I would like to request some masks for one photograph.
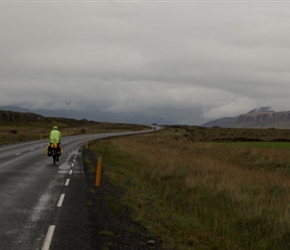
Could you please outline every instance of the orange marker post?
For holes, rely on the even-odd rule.
[[[99,157],[98,159],[96,173],[96,181],[95,186],[100,186],[101,175],[102,163],[102,157]]]

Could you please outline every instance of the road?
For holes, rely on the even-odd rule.
[[[52,165],[52,158],[46,156],[45,151],[48,141],[42,140],[0,146],[0,250],[26,250],[40,249],[44,250],[61,249],[93,249],[89,242],[92,236],[91,232],[87,232],[86,223],[91,218],[88,218],[85,209],[86,198],[84,194],[86,193],[86,187],[85,176],[83,170],[81,154],[83,145],[88,141],[93,139],[95,140],[107,137],[144,133],[145,131],[130,132],[63,137],[62,141],[63,153],[57,165]],[[154,131],[149,129],[147,132]]]

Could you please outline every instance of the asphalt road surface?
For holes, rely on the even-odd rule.
[[[87,214],[85,203],[87,202],[84,194],[86,193],[86,182],[82,164],[82,147],[86,142],[90,140],[123,135],[136,134],[136,132],[117,133],[75,136],[69,137],[62,138],[62,155],[56,165],[53,165],[52,158],[46,156],[45,149],[48,143],[47,140],[42,140],[5,145],[0,146],[0,250],[30,250],[39,249],[43,250],[62,249],[97,249],[92,239],[96,235],[88,225],[90,219]]]

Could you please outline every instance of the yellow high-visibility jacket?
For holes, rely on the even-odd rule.
[[[50,143],[61,143],[61,133],[57,130],[55,129],[51,131],[49,137]]]

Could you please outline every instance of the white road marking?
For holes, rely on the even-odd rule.
[[[33,148],[29,150],[33,151],[35,149]]]
[[[74,167],[74,163],[73,162],[72,167]]]
[[[21,155],[21,153],[17,153],[14,155],[18,156],[16,155]]]
[[[62,207],[63,202],[64,200],[65,194],[61,194],[60,198],[58,202],[57,207]]]
[[[43,242],[42,250],[49,250],[52,239],[54,233],[55,227],[55,225],[50,225],[52,226],[49,226],[45,239],[44,244]]]
[[[70,179],[67,179],[65,185],[66,186],[68,186],[70,181]]]
[[[72,173],[72,170],[70,170],[69,175],[73,174]]]

